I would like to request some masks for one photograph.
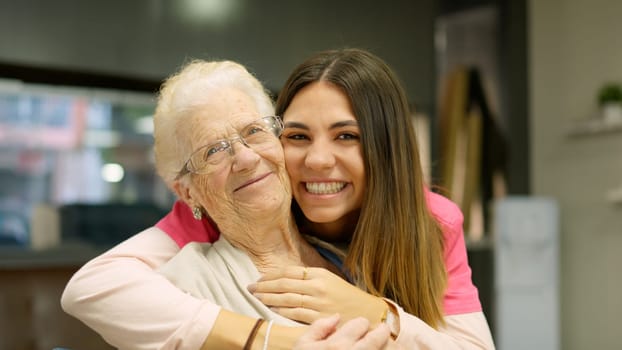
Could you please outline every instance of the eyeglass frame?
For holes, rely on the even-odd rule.
[[[246,128],[256,123],[261,120],[272,119],[273,123],[269,123],[274,126],[269,128],[270,133],[275,136],[278,141],[284,129],[284,125],[281,116],[271,115],[256,119],[244,126],[236,132],[235,136],[229,138],[225,138],[214,141],[199,147],[190,154],[190,155],[174,179],[177,180],[186,175],[191,173],[198,174],[204,174],[195,171],[191,171],[188,166],[194,154],[204,148],[219,143],[227,145],[224,151],[228,152],[231,157],[234,154],[233,147],[234,142],[239,142],[248,148],[252,149],[252,148],[239,133]]]

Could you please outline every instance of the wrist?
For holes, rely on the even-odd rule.
[[[284,326],[273,324],[273,325],[268,336],[268,348],[277,350],[282,349],[292,349],[300,336],[306,331],[307,327],[305,326]],[[252,348],[254,350],[262,350],[266,340],[267,324],[260,329]]]

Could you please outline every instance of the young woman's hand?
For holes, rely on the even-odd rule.
[[[294,346],[294,350],[308,350],[349,349],[361,350],[368,349],[391,349],[395,346],[394,342],[390,339],[390,333],[389,329],[386,325],[382,324],[369,331],[369,321],[361,317],[348,321],[344,325],[337,329],[337,325],[339,321],[339,315],[334,315],[327,318],[323,318],[316,321],[310,325],[308,330],[300,337]]]
[[[319,319],[338,313],[341,317],[341,323],[359,317],[365,317],[373,327],[380,322],[384,312],[388,307],[387,303],[381,298],[368,294],[329,271],[322,268],[309,268],[294,266],[290,266],[267,273],[256,283],[248,286],[249,291],[255,295],[258,299],[278,313],[285,317],[309,324]]]

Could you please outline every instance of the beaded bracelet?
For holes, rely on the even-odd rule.
[[[243,348],[243,350],[250,350],[253,342],[256,336],[259,329],[265,320],[263,318],[259,318],[254,325],[245,344]]]

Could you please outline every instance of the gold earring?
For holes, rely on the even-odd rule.
[[[202,212],[200,208],[195,206],[195,207],[192,208],[193,217],[197,220],[201,220],[203,215],[202,216]]]

